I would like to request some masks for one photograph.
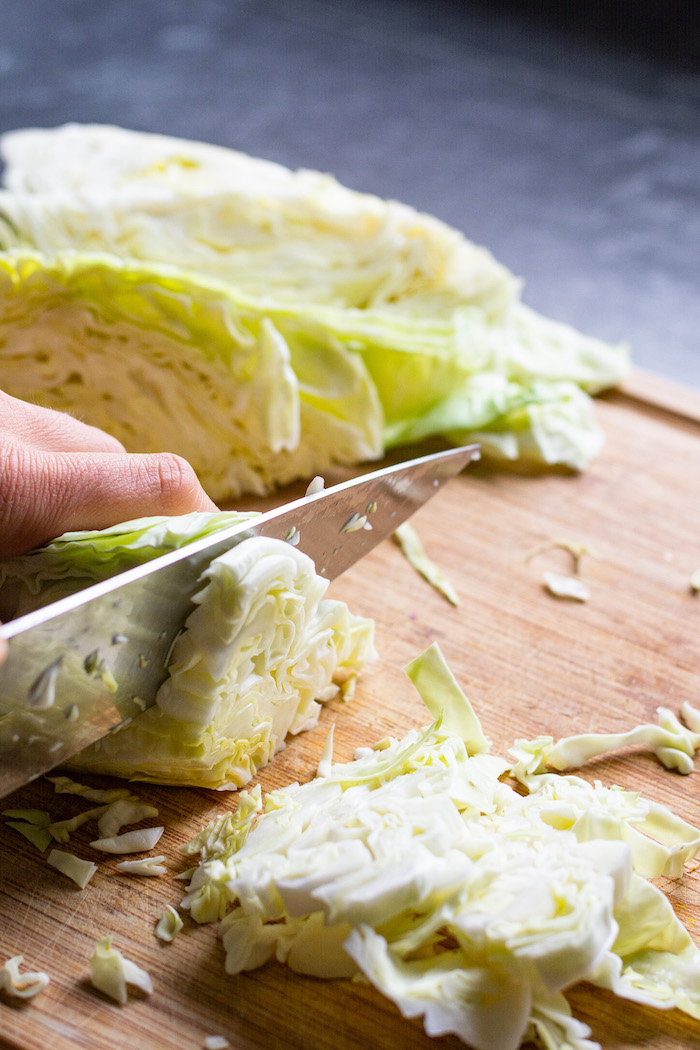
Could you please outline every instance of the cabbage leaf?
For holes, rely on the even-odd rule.
[[[599,757],[632,745],[645,745],[652,750],[662,765],[686,775],[693,771],[693,758],[700,745],[700,711],[685,702],[681,713],[687,726],[669,709],[664,707],[657,708],[658,724],[646,723],[620,733],[585,733],[559,739],[556,743],[550,738],[540,738],[536,741],[517,741],[513,753],[523,764],[522,771],[533,771],[536,767],[541,773],[548,767],[560,771],[567,768],[580,766],[592,758]]]

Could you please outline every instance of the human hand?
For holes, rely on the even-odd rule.
[[[0,391],[0,560],[29,551],[70,530],[98,529],[142,516],[217,510],[216,506],[203,491],[190,464],[172,453],[128,454],[120,442],[98,429],[83,423],[67,414],[27,403]]]

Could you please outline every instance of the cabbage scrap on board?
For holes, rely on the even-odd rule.
[[[6,189],[0,192],[0,358],[8,392],[58,408],[74,409],[86,420],[114,433],[130,450],[169,449],[187,457],[216,501],[321,473],[334,463],[376,459],[388,448],[438,435],[451,442],[480,441],[485,456],[495,460],[583,469],[603,444],[590,396],[621,381],[629,366],[626,348],[606,344],[539,315],[520,300],[519,282],[486,251],[443,222],[399,203],[345,188],[329,175],[289,169],[220,147],[106,126],[73,124],[53,129],[27,129],[2,136]]]
[[[343,602],[323,597],[329,582],[316,574],[312,560],[284,541],[255,537],[245,539],[206,567],[186,627],[173,646],[168,662],[168,677],[158,691],[154,705],[71,760],[72,768],[146,781],[217,788],[236,788],[247,782],[284,744],[286,736],[314,726],[322,704],[337,694],[340,682],[359,671],[374,654],[372,620],[353,616]],[[219,512],[139,519],[97,532],[67,533],[42,549],[0,564],[0,597],[11,598],[17,615],[148,559],[254,515]]]
[[[50,982],[49,976],[41,971],[28,971],[20,972],[19,966],[24,962],[23,955],[17,955],[7,960],[0,968],[0,992],[4,992],[9,996],[26,1000],[31,999],[45,989]]]
[[[395,1002],[405,1017],[421,1017],[428,1035],[455,1034],[476,1050],[515,1050],[528,1040],[547,1050],[594,1050],[590,1029],[572,1015],[565,992],[582,980],[649,1007],[680,1010],[700,1019],[700,953],[662,892],[646,879],[679,874],[700,849],[700,831],[638,794],[568,776],[530,771],[541,759],[541,749],[520,741],[512,762],[492,755],[474,712],[434,644],[406,669],[434,721],[424,729],[359,750],[353,762],[333,765],[313,781],[270,792],[262,803],[260,788],[241,794],[239,809],[204,829],[185,851],[201,855],[182,904],[198,922],[219,920],[229,974],[257,968],[274,956],[297,972],[330,978],[362,976]],[[513,789],[503,776],[515,777],[528,794]]]

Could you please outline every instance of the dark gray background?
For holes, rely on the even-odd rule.
[[[50,126],[70,120],[104,122],[212,141],[285,163],[329,171],[350,187],[402,200],[441,217],[484,245],[525,280],[524,299],[538,309],[606,339],[629,341],[636,363],[700,387],[700,59],[698,2],[610,0],[605,4],[564,0],[534,3],[423,0],[0,0],[0,132],[23,126]]]

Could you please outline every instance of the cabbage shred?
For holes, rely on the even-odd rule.
[[[267,794],[243,793],[238,815],[200,834],[190,848],[202,855],[182,904],[197,922],[219,920],[229,974],[253,969],[274,957],[298,972],[329,978],[362,975],[395,1002],[405,1017],[422,1017],[428,1035],[455,1034],[476,1050],[515,1050],[529,1039],[547,1050],[593,1050],[590,1029],[572,1016],[565,992],[581,980],[611,990],[619,997],[662,1009],[677,1008],[700,1019],[700,953],[662,893],[647,878],[678,874],[699,849],[700,832],[635,793],[586,782],[577,777],[535,772],[542,748],[520,741],[512,762],[487,753],[487,742],[463,693],[461,713],[453,679],[436,645],[411,664],[410,674],[432,714],[445,712],[424,729],[359,750],[353,762],[331,766],[327,775]],[[528,791],[525,796],[503,777],[508,773]]]

